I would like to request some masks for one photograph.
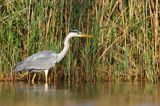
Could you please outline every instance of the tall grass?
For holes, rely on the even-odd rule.
[[[50,49],[59,52],[63,47],[63,40],[70,30],[74,29],[78,29],[85,33],[93,35],[94,39],[83,39],[75,38],[71,40],[71,46],[65,59],[59,63],[57,65],[49,75],[49,79],[52,81],[67,80],[78,81],[94,81],[125,80],[134,81],[145,80],[153,82],[157,82],[160,75],[159,66],[160,47],[159,36],[159,24],[160,6],[158,0],[153,1],[141,0],[143,1],[135,0],[84,0],[78,1],[72,0],[68,1],[52,0],[41,1],[35,0],[0,0],[0,72],[0,79],[5,80],[13,78],[13,69],[16,63],[26,57],[41,50],[46,50]],[[41,73],[37,79],[41,79],[42,75]],[[26,77],[21,78],[25,79]],[[23,73],[19,75],[25,74]]]

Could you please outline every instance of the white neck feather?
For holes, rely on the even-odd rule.
[[[58,54],[58,61],[56,62],[58,62],[63,59],[67,52],[69,48],[69,39],[75,36],[75,35],[70,34],[70,35],[67,36],[64,41],[64,46],[63,50],[59,53]]]

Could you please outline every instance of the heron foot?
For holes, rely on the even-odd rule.
[[[48,90],[48,84],[46,82],[44,86],[45,88],[46,93]]]

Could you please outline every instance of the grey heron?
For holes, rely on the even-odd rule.
[[[70,38],[75,37],[92,37],[91,35],[83,34],[79,31],[78,30],[74,30],[70,32],[65,38],[64,43],[64,47],[61,52],[57,53],[53,51],[49,50],[41,51],[30,56],[26,58],[20,62],[19,61],[15,67],[14,71],[18,72],[24,70],[28,71],[37,72],[44,71],[45,73],[45,80],[47,85],[47,78],[49,69],[55,66],[56,63],[63,59],[67,52],[69,48],[69,42]],[[32,79],[32,83],[34,83],[34,79],[36,74],[35,73]]]

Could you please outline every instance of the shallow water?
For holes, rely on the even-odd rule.
[[[31,85],[27,83],[20,82],[12,83],[2,83],[1,81],[0,86],[0,106],[160,106],[160,85],[158,84],[145,84],[117,83],[98,83],[92,84],[94,83],[80,84],[59,83],[55,83],[48,85],[48,87],[44,86],[44,84],[39,84]]]

